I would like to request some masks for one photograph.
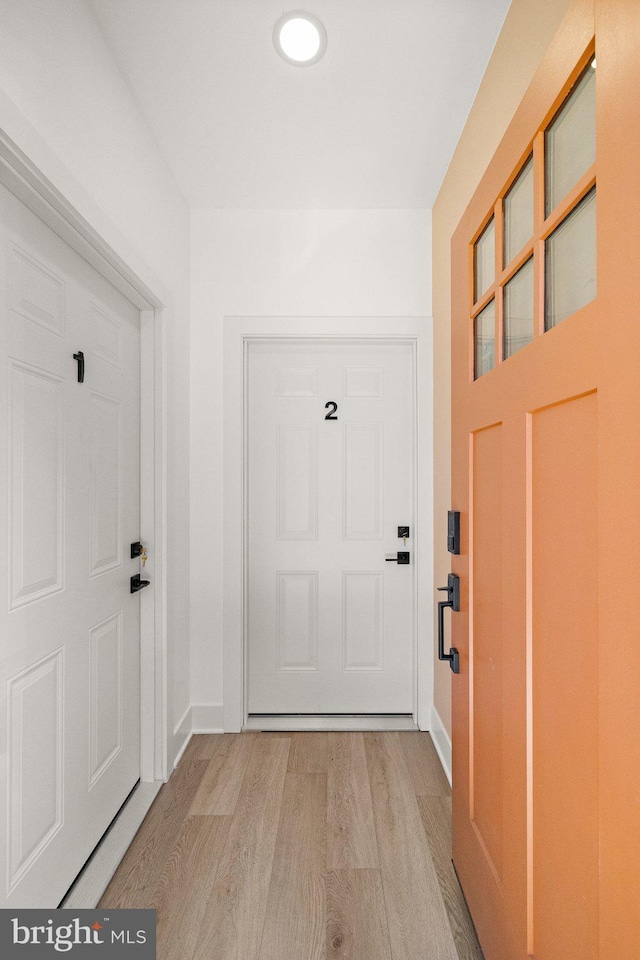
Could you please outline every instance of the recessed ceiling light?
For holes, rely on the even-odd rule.
[[[295,10],[285,14],[276,22],[273,33],[273,39],[276,50],[283,59],[291,64],[299,66],[307,66],[316,63],[324,54],[327,44],[327,36],[324,26],[318,18],[303,11]]]

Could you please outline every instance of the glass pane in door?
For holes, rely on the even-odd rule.
[[[530,258],[526,263],[504,287],[504,359],[508,358],[528,344],[533,340],[534,324],[534,275],[533,258]]]
[[[533,235],[534,227],[533,159],[530,158],[505,197],[504,202],[504,266],[508,265],[516,254],[520,251]]]
[[[475,244],[474,255],[475,268],[474,287],[474,300],[476,303],[495,281],[495,224],[492,218]]]
[[[595,162],[596,145],[595,126],[595,58],[581,78],[546,132],[545,142],[546,176],[546,193],[545,208],[547,217]]]
[[[474,347],[475,359],[475,380],[495,367],[495,322],[496,318],[495,299],[493,299],[475,319],[475,343]]]
[[[596,192],[594,188],[551,235],[545,245],[545,272],[546,276],[545,329],[550,329],[595,298],[596,294]]]

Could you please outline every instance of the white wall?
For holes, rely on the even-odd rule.
[[[134,103],[91,12],[82,0],[0,0],[0,126],[152,289],[159,291],[167,307],[168,456],[168,627],[174,673],[169,693],[174,724],[189,705],[189,582],[188,499],[183,495],[188,486],[188,387],[189,225],[187,208]]]
[[[428,316],[431,312],[431,228],[429,210],[264,210],[258,211],[194,210],[191,217],[191,503],[193,556],[191,606],[192,657],[192,700],[198,709],[193,714],[212,725],[221,718],[222,688],[222,584],[224,559],[222,547],[222,430],[222,325],[224,316]]]

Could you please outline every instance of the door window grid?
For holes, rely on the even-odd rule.
[[[479,299],[495,282],[496,275],[495,250],[495,220],[492,216],[474,245],[474,278],[475,298]]]
[[[505,354],[504,308],[505,287],[529,260],[533,259],[534,275],[534,313],[533,340],[555,325],[545,321],[545,303],[549,303],[546,287],[549,278],[545,276],[545,252],[548,239],[578,207],[588,194],[595,194],[596,168],[595,162],[578,177],[574,185],[547,215],[546,208],[548,192],[547,160],[546,153],[548,132],[583,87],[588,72],[595,73],[595,54],[593,45],[576,69],[558,101],[558,108],[540,128],[495,202],[470,244],[470,374],[473,381],[489,371],[478,364],[478,345],[476,341],[477,320],[493,300],[495,317],[495,348],[494,367],[509,358]],[[505,239],[505,206],[527,175],[528,165],[533,162],[533,234],[521,249],[508,261]],[[485,291],[476,297],[483,285],[477,271],[477,250],[480,242],[486,241],[487,234],[494,236],[495,278]],[[483,260],[487,259],[485,250]]]

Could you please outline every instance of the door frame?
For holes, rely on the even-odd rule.
[[[166,383],[163,342],[167,312],[158,286],[150,287],[137,270],[122,258],[105,237],[107,224],[96,211],[95,228],[48,178],[43,170],[0,128],[0,182],[140,310],[141,391],[140,398],[140,516],[141,534],[150,547],[148,571],[155,589],[141,594],[140,626],[141,666],[140,705],[141,739],[140,779],[148,783],[166,780],[173,766],[173,757],[169,757],[169,744],[173,742],[173,731],[169,726],[170,707],[167,678],[166,547]],[[34,156],[55,170],[60,162],[46,151],[33,131],[22,128],[21,132]],[[88,199],[76,182],[62,177],[66,189],[83,199]]]
[[[433,582],[433,387],[431,374],[433,349],[432,322],[431,317],[335,317],[225,316],[223,335],[224,394],[223,407],[224,435],[223,439],[224,507],[223,544],[224,565],[223,664],[223,728],[225,732],[240,732],[247,723],[246,683],[247,641],[245,626],[246,536],[246,358],[249,343],[264,340],[361,340],[407,342],[413,346],[415,377],[415,523],[420,525],[421,533],[416,551],[416,645],[414,661],[414,721],[420,730],[429,730],[433,697]]]

